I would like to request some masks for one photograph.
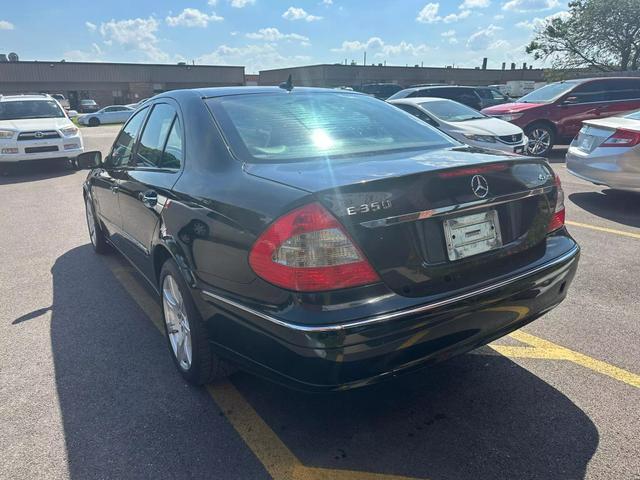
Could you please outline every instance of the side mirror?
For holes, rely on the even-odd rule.
[[[102,164],[102,155],[100,151],[91,151],[89,152],[85,152],[81,154],[76,157],[76,163],[79,169],[92,169],[98,167]]]

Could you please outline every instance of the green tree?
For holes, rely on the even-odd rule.
[[[526,51],[536,59],[550,60],[555,68],[572,68],[589,67],[604,71],[627,70],[638,70],[640,66],[640,0],[571,0],[567,14],[552,17],[536,30],[534,40],[526,47]]]

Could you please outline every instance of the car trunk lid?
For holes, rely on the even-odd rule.
[[[421,296],[446,292],[497,278],[531,261],[533,256],[544,254],[544,241],[555,204],[556,190],[553,173],[544,160],[476,152],[465,148],[417,154],[398,154],[341,162],[323,163],[315,170],[315,164],[257,165],[245,166],[250,173],[308,190],[344,225],[387,286],[399,294],[407,296]],[[477,239],[488,242],[478,249]],[[457,241],[450,235],[458,235]]]

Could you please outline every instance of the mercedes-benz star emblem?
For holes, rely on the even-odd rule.
[[[487,180],[481,175],[474,175],[471,180],[471,187],[474,194],[479,198],[483,198],[487,196],[489,192],[489,188]]]

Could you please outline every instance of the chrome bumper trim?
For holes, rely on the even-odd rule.
[[[337,332],[387,321],[402,317],[425,312],[470,298],[477,295],[481,295],[509,285],[559,264],[572,259],[579,253],[580,249],[577,245],[567,253],[533,269],[497,283],[435,302],[406,309],[340,324],[335,324],[316,326],[307,326],[284,321],[251,308],[229,299],[203,289],[201,294],[216,300],[288,329],[306,333],[316,333]]]
[[[494,206],[535,196],[548,193],[555,187],[553,186],[547,186],[516,193],[454,205],[400,215],[363,222],[359,224],[366,228],[372,228],[385,227],[401,223],[425,219],[452,213],[469,210]]]

